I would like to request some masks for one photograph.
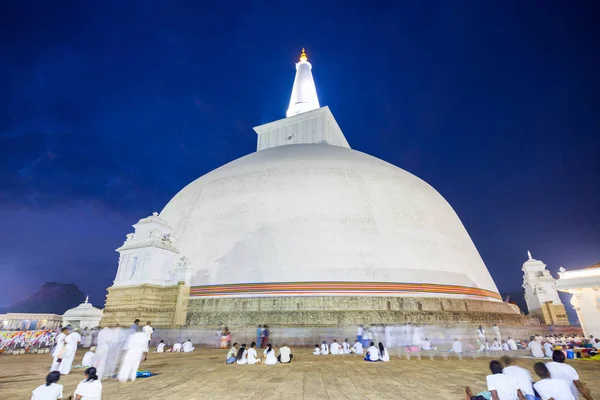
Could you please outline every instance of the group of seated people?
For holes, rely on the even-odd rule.
[[[339,344],[335,338],[330,345],[324,340],[321,345],[316,344],[313,353],[315,355],[326,355],[333,354],[331,355],[353,354],[363,356],[363,344],[359,341],[357,339],[351,348],[347,338],[346,338],[343,343]],[[389,361],[390,359],[389,354],[383,343],[379,342],[379,347],[375,346],[374,342],[370,342],[370,345],[366,352],[365,361],[375,362],[376,361]]]
[[[584,339],[578,342],[567,340],[561,337],[557,338],[553,336],[549,336],[545,338],[537,336],[531,336],[527,347],[532,357],[537,358],[551,358],[554,351],[559,350],[566,354],[569,350],[575,352],[576,348],[578,353],[577,357],[592,357],[600,353],[600,340],[596,338]]]
[[[279,349],[279,355],[276,355],[276,352],[273,348],[272,344],[267,344],[267,348],[263,351],[264,360],[258,357],[258,354],[256,350],[256,343],[252,342],[249,348],[246,348],[246,344],[243,344],[237,349],[238,343],[234,343],[227,354],[226,360],[226,364],[234,364],[234,363],[242,365],[251,364],[259,364],[263,363],[266,365],[274,365],[278,363],[289,363],[293,360],[293,355],[290,348],[285,344]]]
[[[534,383],[530,371],[514,364],[514,360],[507,356],[502,356],[501,361],[495,360],[490,361],[491,375],[486,376],[487,390],[474,395],[468,385],[465,389],[467,400],[485,400],[489,399],[510,400],[574,400],[581,396],[587,400],[592,400],[589,390],[580,382],[578,373],[573,367],[565,363],[565,357],[562,351],[557,350],[552,353],[552,361],[546,363],[538,362],[533,365],[533,370],[540,379]]]
[[[171,352],[191,352],[195,349],[190,339],[182,343],[178,342],[174,343],[172,347],[167,347],[163,340],[161,340],[156,349],[156,353]]]
[[[77,386],[73,395],[68,397],[69,399],[78,400],[84,400],[88,399],[93,400],[99,400],[102,396],[102,385],[99,378],[96,373],[96,368],[91,367],[84,370],[84,379]],[[46,377],[46,383],[37,387],[37,388],[32,391],[32,400],[56,400],[63,399],[63,385],[58,383],[61,377],[61,373],[58,371],[51,371]]]
[[[490,345],[487,339],[483,342],[480,342],[479,349],[480,352],[489,351],[513,351],[519,349],[519,342],[514,340],[509,335],[508,340],[500,340],[494,337],[492,344]]]

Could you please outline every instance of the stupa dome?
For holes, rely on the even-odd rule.
[[[483,298],[499,301],[498,290],[471,239],[454,210],[440,194],[423,180],[389,163],[347,147],[324,144],[294,144],[268,148],[235,160],[197,179],[182,190],[165,206],[160,215],[171,227],[181,255],[190,258],[193,270],[191,296],[247,296],[336,294],[365,295]]]
[[[70,325],[82,328],[90,328],[97,327],[103,316],[103,311],[95,307],[88,301],[88,297],[86,297],[85,301],[76,307],[68,310],[63,315],[63,325]]]

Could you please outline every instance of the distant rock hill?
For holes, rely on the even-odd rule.
[[[10,306],[2,308],[0,312],[6,313],[11,312],[15,313],[19,312],[26,313],[43,313],[58,314],[62,315],[68,309],[73,308],[84,302],[85,298],[84,293],[80,291],[77,285],[71,283],[67,284],[54,282],[47,282],[41,286],[39,290],[24,300]]]

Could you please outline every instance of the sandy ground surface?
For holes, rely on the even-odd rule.
[[[147,362],[142,363],[142,367],[159,375],[122,384],[114,380],[103,381],[103,399],[251,399],[393,399],[420,400],[425,399],[448,400],[464,399],[464,385],[470,385],[475,392],[485,389],[485,378],[491,358],[439,359],[410,360],[394,358],[389,363],[368,363],[355,356],[313,356],[310,349],[297,349],[292,364],[270,366],[260,365],[224,365],[225,350],[200,349],[192,353],[176,353],[150,354]],[[29,399],[34,388],[43,383],[51,362],[50,355],[27,354],[15,356],[11,355],[0,355],[0,399]],[[600,362],[586,361],[571,361],[581,378],[590,388],[595,399],[600,399]],[[73,369],[71,374],[61,378],[66,398],[72,394],[77,384],[83,377],[82,369]],[[531,370],[534,361],[530,359],[518,359],[518,364]],[[79,351],[74,364],[80,363],[85,351]]]

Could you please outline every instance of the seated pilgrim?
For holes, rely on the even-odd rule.
[[[84,368],[88,368],[94,366],[96,346],[91,346],[93,347],[90,347],[89,351],[85,353],[85,354],[82,361],[82,367]]]
[[[159,344],[157,346],[156,351],[157,353],[161,353],[164,352],[165,345],[164,340],[161,340]]]
[[[231,348],[228,352],[226,358],[226,364],[232,364],[236,362],[237,358],[237,343],[233,343],[232,347]]]
[[[495,338],[489,350],[496,351],[502,350],[502,347],[499,341]]]
[[[330,349],[332,355],[337,355],[341,354],[341,346],[337,341],[336,339],[333,339],[333,342]]]
[[[247,363],[247,354],[248,354],[245,343],[244,345],[243,343],[237,353],[237,364],[242,365],[248,364]]]
[[[351,352],[357,355],[361,355],[362,357],[363,351],[363,346],[361,342],[357,340],[356,341],[352,347],[351,350]]]
[[[321,345],[321,355],[328,355],[329,353],[329,347],[326,341],[323,341]]]
[[[463,352],[463,347],[461,342],[456,338],[455,339],[452,345],[452,352],[457,353],[459,354]]]
[[[250,347],[247,352],[247,364],[258,364],[262,361],[258,358],[257,353],[255,348],[257,343],[253,342],[252,342]]]
[[[175,343],[173,346],[173,350],[171,351],[176,352],[180,352],[182,348],[182,344],[180,343]]]
[[[183,353],[184,352],[190,352],[194,351],[194,348],[190,339],[187,340],[189,341],[184,342],[182,346]]]
[[[319,355],[321,354],[321,350],[319,344],[315,344],[315,347],[313,351],[313,355]]]
[[[346,338],[344,342],[342,344],[342,350],[343,354],[351,354],[350,345],[347,338]]]
[[[379,349],[375,346],[374,342],[370,342],[370,346],[367,350],[366,356],[365,356],[364,360],[367,361],[371,362],[375,362],[379,360]]]
[[[505,351],[510,351],[510,350],[509,346],[505,340],[503,340],[502,343],[502,350]]]
[[[379,361],[388,362],[390,361],[390,357],[388,352],[386,348],[384,347],[383,343],[379,342],[378,347],[379,345]]]
[[[285,344],[280,348],[279,353],[280,353],[277,359],[280,363],[289,363],[291,362],[293,358],[293,354],[291,354],[291,349]]]
[[[277,358],[275,354],[275,350],[273,350],[272,345],[269,343],[264,351],[265,360],[264,364],[267,365],[273,365],[277,364]]]
[[[432,346],[431,343],[428,338],[424,338],[426,339],[420,343],[422,344],[420,344],[422,350],[424,350],[428,351],[432,350]]]

